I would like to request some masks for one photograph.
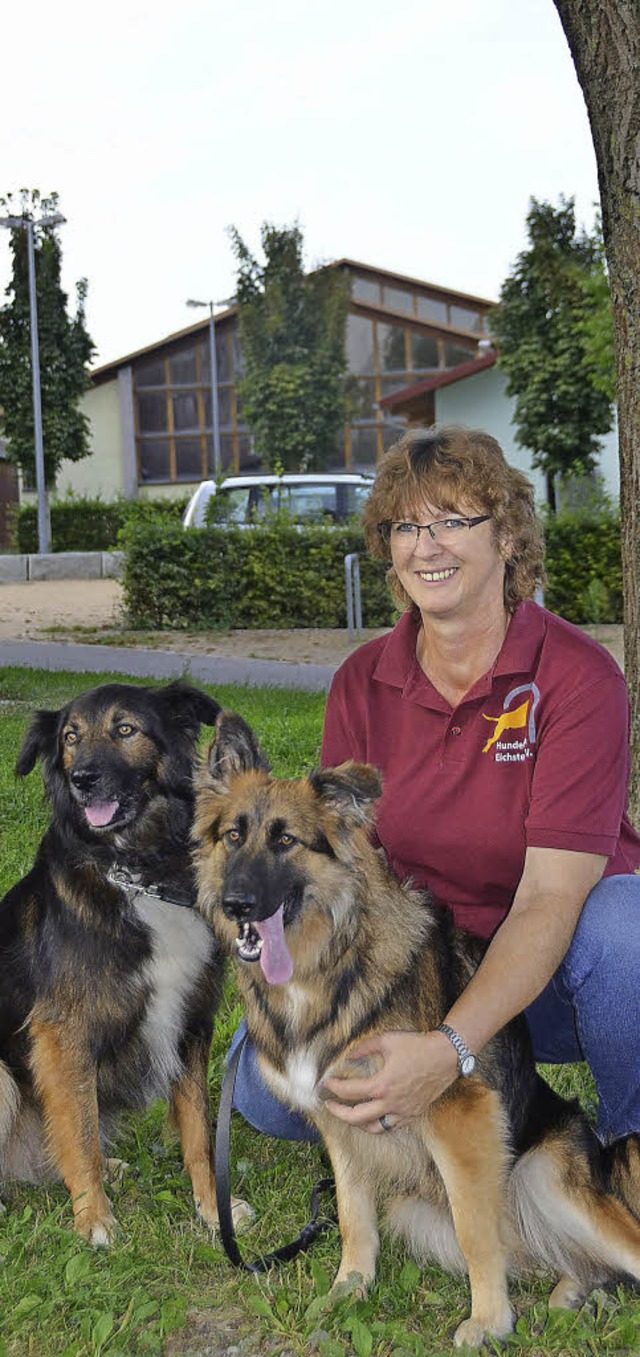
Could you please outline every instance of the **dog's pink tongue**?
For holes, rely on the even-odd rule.
[[[285,941],[283,917],[283,905],[272,917],[254,922],[254,926],[263,940],[263,945],[260,957],[260,964],[266,980],[271,984],[282,984],[291,979],[293,972],[293,963]]]
[[[118,808],[118,801],[104,802],[96,802],[84,807],[85,816],[92,827],[103,827],[110,823],[114,816]]]

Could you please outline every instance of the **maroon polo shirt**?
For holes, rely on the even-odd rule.
[[[390,634],[366,644],[352,654],[335,674],[327,704],[322,755],[325,768],[350,759],[375,765],[383,774],[383,794],[377,810],[377,834],[397,875],[431,891],[438,902],[451,908],[457,923],[488,938],[508,912],[522,873],[527,846],[570,850],[607,856],[605,875],[633,872],[640,864],[640,841],[626,817],[629,774],[629,701],[623,674],[607,651],[575,627],[527,600],[516,608],[496,662],[453,709],[428,680],[416,660],[417,617],[408,611]]]

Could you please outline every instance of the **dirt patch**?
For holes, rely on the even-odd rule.
[[[383,634],[386,629],[367,629],[361,639],[350,641],[347,629],[286,629],[192,632],[180,630],[136,631],[128,629],[124,618],[121,586],[114,580],[63,580],[0,586],[0,640],[42,640],[70,641],[178,651],[241,659],[279,660],[294,663],[339,663],[364,640]]]
[[[360,639],[350,640],[346,629],[316,629],[312,628],[228,631],[195,633],[180,630],[134,631],[127,628],[124,616],[121,585],[115,580],[62,580],[0,586],[0,641],[39,640],[71,641],[173,651],[242,659],[279,660],[295,663],[338,664],[365,640],[384,634],[387,629],[368,629]],[[584,628],[609,649],[622,668],[623,662],[623,626],[602,626]]]

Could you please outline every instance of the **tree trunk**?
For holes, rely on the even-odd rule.
[[[632,704],[632,751],[631,813],[636,826],[640,826],[640,211],[640,7],[637,0],[554,0],[573,58],[587,106],[597,162],[605,244],[612,297],[617,376],[625,643],[625,671]]]

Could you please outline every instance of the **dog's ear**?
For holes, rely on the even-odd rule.
[[[316,795],[327,805],[337,810],[346,819],[363,824],[371,820],[373,807],[381,795],[382,785],[380,774],[373,766],[349,761],[335,768],[313,770],[309,776],[309,782]]]
[[[250,726],[237,713],[222,711],[216,723],[216,735],[208,751],[207,766],[216,790],[226,791],[232,779],[239,774],[254,771],[270,772],[270,766]]]
[[[60,711],[51,711],[43,710],[35,713],[24,740],[15,765],[15,775],[22,777],[28,775],[33,769],[39,759],[51,761],[57,755],[57,744],[60,716]]]
[[[221,709],[220,704],[204,692],[181,681],[170,682],[166,687],[153,690],[154,698],[167,721],[196,740],[201,725],[214,726]]]

